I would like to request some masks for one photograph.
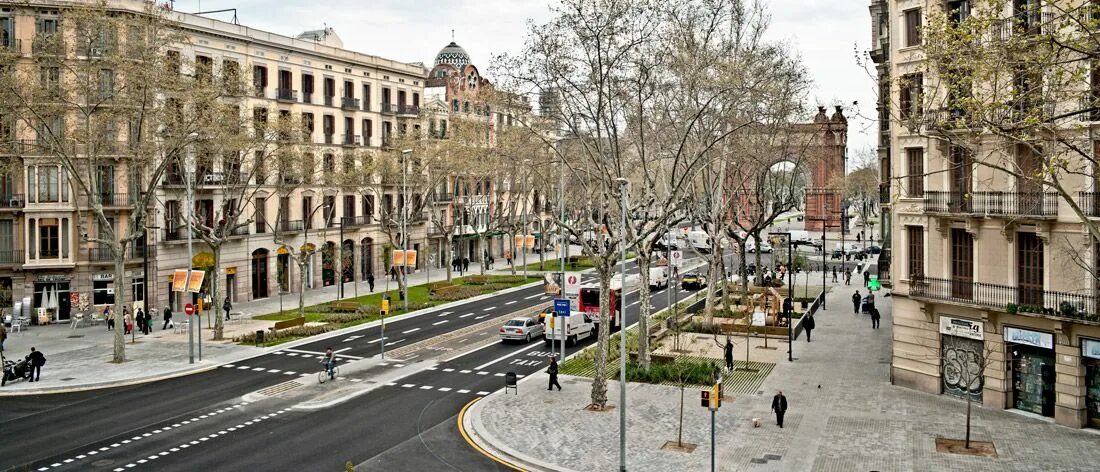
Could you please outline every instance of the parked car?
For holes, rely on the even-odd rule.
[[[686,290],[700,290],[707,287],[707,277],[696,272],[691,272],[681,276],[681,289]]]
[[[867,248],[867,252],[870,254],[876,255],[881,253],[881,247],[876,245],[872,245]]]
[[[761,240],[760,249],[761,254],[768,254],[773,253],[774,250],[771,245],[767,242]],[[750,253],[754,253],[756,250],[755,242],[751,240],[746,243],[746,252]]]
[[[533,338],[537,338],[543,336],[545,330],[543,324],[539,323],[537,317],[519,317],[508,320],[499,330],[499,335],[502,341],[511,341],[509,340],[528,342]]]
[[[555,312],[553,305],[545,308],[539,312],[536,316],[538,317],[539,323],[545,325],[547,318],[554,316]]]
[[[561,340],[563,328],[560,323],[564,323],[565,339],[568,344],[575,345],[578,341],[596,335],[596,326],[591,318],[585,313],[577,311],[571,311],[570,316],[553,318],[547,326],[544,336],[544,343],[549,346]]]

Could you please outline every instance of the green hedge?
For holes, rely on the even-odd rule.
[[[479,287],[458,286],[438,290],[430,296],[433,300],[446,301],[454,301],[461,300],[481,295],[483,290]]]
[[[651,363],[649,370],[641,370],[637,364],[632,362],[628,363],[626,372],[628,381],[641,382],[656,384],[669,383],[683,383],[691,385],[707,385],[713,382],[714,367],[718,361],[701,361],[693,359],[685,359],[679,358],[672,362],[663,364]],[[615,372],[617,377],[618,368]]]
[[[325,325],[309,326],[301,326],[280,330],[278,332],[278,337],[274,339],[270,339],[270,331],[265,332],[265,346],[277,344],[292,339],[312,336],[325,333],[339,328],[340,327],[330,324]],[[234,342],[250,344],[255,343],[255,331],[250,331],[234,338]]]

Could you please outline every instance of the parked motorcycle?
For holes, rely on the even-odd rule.
[[[29,381],[31,374],[30,364],[28,359],[23,359],[18,361],[5,360],[4,365],[2,378],[0,378],[0,386],[4,386],[10,380],[16,380],[20,379]]]

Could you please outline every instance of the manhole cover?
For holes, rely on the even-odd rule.
[[[92,462],[91,466],[95,467],[103,467],[111,465],[115,463],[115,461],[113,460],[107,459],[103,459]]]

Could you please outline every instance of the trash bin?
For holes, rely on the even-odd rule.
[[[264,342],[264,331],[262,330],[257,330],[255,334],[255,342],[257,347],[263,346]]]

